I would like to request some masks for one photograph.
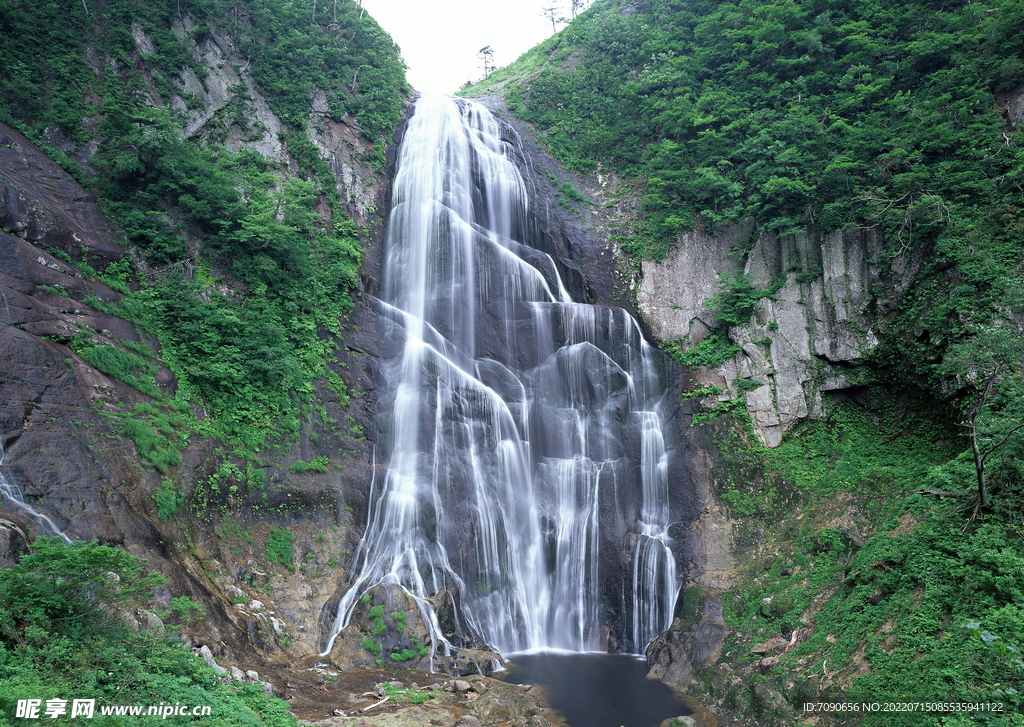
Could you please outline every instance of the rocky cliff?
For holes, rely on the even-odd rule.
[[[723,402],[743,398],[758,436],[769,447],[779,446],[783,434],[801,418],[825,416],[821,394],[859,384],[856,367],[879,343],[878,321],[895,306],[914,273],[905,256],[882,258],[882,232],[876,228],[858,228],[829,232],[815,230],[784,236],[758,232],[752,223],[727,226],[710,233],[700,229],[682,234],[667,258],[660,262],[644,261],[636,295],[639,309],[658,339],[679,340],[684,351],[703,341],[717,327],[715,311],[709,309],[709,299],[722,293],[721,278],[741,273],[765,295],[758,300],[749,322],[728,328],[728,337],[740,350],[720,365],[701,371],[696,378],[704,386],[715,386],[719,392],[710,398]]]
[[[237,444],[223,440],[202,423],[211,417],[202,400],[179,395],[182,383],[155,335],[118,314],[124,300],[173,276],[188,283],[207,273],[219,280],[200,296],[221,296],[241,307],[258,304],[251,290],[205,252],[206,238],[173,208],[150,209],[187,240],[188,256],[172,265],[159,265],[104,212],[109,199],[98,199],[50,158],[56,155],[93,189],[112,138],[99,130],[110,120],[101,98],[88,91],[80,129],[53,123],[40,130],[29,116],[17,119],[46,146],[48,154],[9,126],[0,126],[0,425],[3,479],[11,485],[0,515],[11,522],[8,540],[62,533],[74,539],[122,544],[169,578],[153,610],[168,610],[172,598],[188,596],[202,607],[207,617],[181,626],[203,656],[259,673],[318,652],[320,611],[338,587],[365,521],[365,501],[372,471],[371,433],[377,340],[370,298],[354,292],[356,305],[336,329],[318,332],[335,355],[326,363],[333,379],[316,378],[304,394],[298,430],[254,449],[259,461],[237,457]],[[384,139],[370,138],[356,116],[338,111],[337,94],[310,87],[302,131],[282,120],[252,69],[253,28],[242,5],[223,17],[180,14],[167,26],[131,22],[131,51],[106,54],[109,17],[81,47],[81,58],[97,79],[118,71],[140,83],[133,95],[137,117],[166,112],[175,122],[163,132],[196,149],[248,155],[273,172],[278,190],[325,163],[334,189],[322,189],[315,202],[321,226],[338,226],[346,216],[360,229],[366,251],[360,287],[375,279],[377,241],[388,202]],[[155,47],[154,33],[166,44],[170,32],[186,55],[173,75]],[[103,366],[83,352],[100,350],[110,357]]]

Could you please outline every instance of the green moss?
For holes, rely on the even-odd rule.
[[[378,636],[384,632],[386,628],[386,625],[384,619],[384,606],[379,604],[372,607],[368,613],[368,619],[374,622],[370,632],[372,636]]]
[[[377,656],[381,654],[383,650],[382,645],[377,641],[368,637],[361,642],[361,646],[372,655]]]
[[[303,473],[307,472],[322,473],[327,471],[329,464],[329,460],[325,455],[320,455],[309,462],[299,460],[289,467],[290,471],[296,473]]]
[[[407,619],[407,611],[398,611],[390,614],[390,616],[394,622],[396,631],[400,634],[405,631]]]

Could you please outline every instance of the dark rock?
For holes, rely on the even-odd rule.
[[[29,538],[28,534],[30,525],[25,519],[13,514],[4,514],[0,519],[0,567],[5,567],[15,564],[21,556],[29,552]]]
[[[765,683],[755,683],[751,688],[751,706],[756,714],[769,715],[778,720],[791,710],[783,695]]]
[[[654,640],[647,649],[647,661],[650,668],[649,677],[659,679],[675,689],[682,691],[694,683],[699,672],[714,665],[718,659],[728,629],[723,620],[721,603],[714,594],[704,593],[703,603],[698,620],[685,630],[672,629]]]
[[[117,242],[112,227],[105,219],[95,199],[90,195],[59,166],[18,132],[0,123],[0,132],[11,141],[0,146],[0,229],[10,230],[43,248],[59,248],[76,259],[86,256],[96,259],[114,260],[121,257],[123,249]]]

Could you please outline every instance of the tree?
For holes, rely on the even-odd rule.
[[[939,373],[952,378],[972,391],[963,409],[962,423],[970,441],[975,470],[980,510],[988,507],[992,455],[1001,450],[1006,451],[1024,442],[1024,338],[1008,323],[976,327],[971,338],[950,347],[938,369]]]
[[[494,69],[494,52],[491,46],[489,45],[482,48],[478,51],[478,56],[482,59],[483,65],[484,77],[487,77]]]
[[[556,23],[567,23],[568,19],[558,16],[559,8],[556,6],[552,6],[542,9],[542,15],[550,20],[552,27],[552,33],[557,32]]]
[[[34,542],[32,552],[22,557],[16,565],[0,570],[0,644],[22,644],[31,628],[43,632],[66,632],[73,626],[77,635],[110,631],[124,626],[117,613],[137,599],[148,599],[164,580],[157,573],[148,573],[143,563],[123,549],[76,541],[68,545],[57,538],[39,538]]]

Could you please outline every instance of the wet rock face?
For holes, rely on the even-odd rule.
[[[88,429],[101,426],[98,412],[119,402],[140,400],[139,394],[88,366],[63,345],[82,332],[107,340],[142,341],[131,324],[99,312],[80,302],[91,294],[108,303],[121,297],[103,283],[86,280],[77,269],[45,250],[49,248],[99,262],[121,256],[122,250],[94,200],[61,169],[15,131],[0,126],[0,133],[14,148],[0,146],[4,162],[0,169],[4,196],[3,225],[18,235],[0,231],[0,359],[0,432],[6,451],[4,466],[7,477],[62,530],[78,531],[106,542],[125,542],[125,532],[146,543],[158,540],[144,519],[131,518],[125,511],[119,519],[109,508],[113,483],[130,476],[133,452],[121,442],[107,444],[108,455],[101,458],[90,445]]]
[[[649,645],[646,654],[648,664],[650,668],[649,677],[659,679],[674,688],[684,691],[695,682],[702,670],[712,665],[718,660],[724,640],[729,631],[722,617],[722,607],[720,597],[715,590],[693,585],[681,593],[671,627]]]

